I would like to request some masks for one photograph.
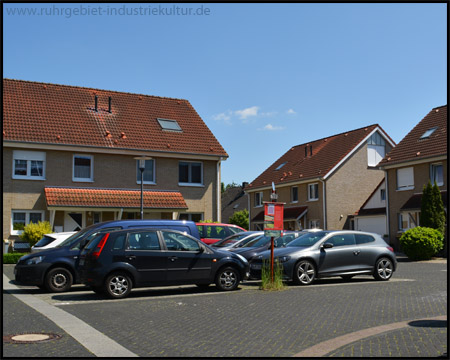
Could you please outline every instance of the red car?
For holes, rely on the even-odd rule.
[[[236,225],[231,224],[213,223],[196,223],[200,236],[201,241],[209,245],[236,233],[242,232],[246,230]]]

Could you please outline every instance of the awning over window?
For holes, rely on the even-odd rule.
[[[301,206],[299,207],[284,208],[283,216],[283,220],[285,221],[292,220],[298,220],[304,216],[307,212],[309,207],[305,206]],[[264,220],[264,210],[263,210],[257,214],[252,220],[252,222],[263,222]]]
[[[55,187],[45,187],[45,194],[47,207],[87,207],[110,208],[140,208],[140,202],[141,194],[140,190],[111,189],[97,188],[77,188]],[[177,191],[158,191],[144,190],[143,195],[143,204],[144,208],[159,209],[188,209],[186,203],[181,193]]]
[[[400,209],[401,211],[410,210],[420,210],[421,208],[422,193],[418,194],[415,194],[410,197]],[[445,190],[441,191],[441,195],[444,205],[445,208],[447,208],[447,192],[448,191]]]

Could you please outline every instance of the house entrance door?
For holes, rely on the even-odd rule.
[[[84,212],[65,212],[64,219],[64,231],[78,231],[82,229],[84,224]]]

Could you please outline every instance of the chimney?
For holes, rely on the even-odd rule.
[[[242,188],[246,188],[249,184],[248,182],[243,182],[242,184]]]
[[[111,113],[112,113],[111,102],[112,104],[112,99],[113,98],[109,97],[109,107],[108,112]]]
[[[98,109],[98,97],[99,96],[95,95],[95,110],[97,113]]]

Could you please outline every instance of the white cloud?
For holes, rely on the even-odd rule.
[[[213,115],[213,120],[218,121],[223,121],[224,123],[231,124],[231,111],[226,112],[220,113],[216,115]]]
[[[239,118],[244,120],[248,118],[248,117],[257,116],[258,114],[259,107],[257,106],[253,106],[242,110],[239,110],[235,111],[235,114],[240,117]]]
[[[296,114],[296,112],[291,108],[287,110],[286,113],[289,114]]]
[[[260,130],[269,131],[275,131],[284,130],[285,128],[286,127],[278,126],[273,126],[272,124],[268,124],[264,126],[265,127]]]
[[[276,115],[277,113],[276,111],[272,111],[270,112],[266,112],[258,114],[263,117],[271,117]]]

